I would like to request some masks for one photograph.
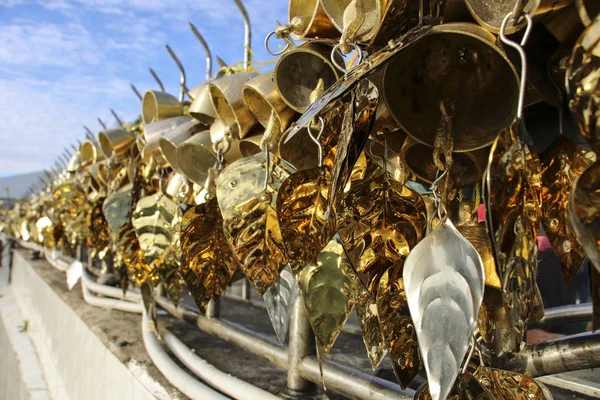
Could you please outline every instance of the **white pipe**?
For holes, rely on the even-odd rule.
[[[153,363],[166,378],[173,385],[184,394],[192,399],[228,400],[228,398],[214,390],[203,384],[188,374],[181,370],[179,366],[168,356],[160,344],[153,331],[149,328],[147,316],[145,312],[142,313],[142,331],[145,348]]]
[[[141,303],[135,303],[128,301],[119,300],[110,298],[103,298],[95,296],[87,289],[86,285],[84,280],[81,281],[82,292],[85,302],[91,305],[105,308],[116,309],[122,311],[136,313],[142,313],[143,307]]]
[[[92,280],[88,272],[83,268],[82,276],[82,280],[85,281],[85,285],[87,289],[98,294],[114,298],[121,300],[125,300],[137,303],[141,303],[141,294],[134,292],[130,290],[124,295],[122,289],[100,284],[97,283]]]
[[[224,393],[238,400],[253,399],[276,400],[280,398],[245,381],[223,372],[195,354],[189,348],[167,329],[161,329],[161,337],[173,354],[191,371],[208,384],[220,390]]]

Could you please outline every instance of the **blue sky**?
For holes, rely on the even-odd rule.
[[[97,117],[112,125],[116,124],[108,108],[113,108],[125,120],[134,120],[142,107],[128,85],[133,82],[141,92],[156,85],[148,71],[149,66],[154,68],[170,93],[177,95],[179,74],[176,66],[165,49],[165,44],[169,44],[184,64],[190,89],[205,78],[205,57],[201,46],[188,27],[188,21],[193,22],[206,39],[213,53],[229,63],[243,60],[243,22],[233,0],[192,0],[183,2],[179,0],[1,0],[0,8],[0,176],[39,170],[51,164],[68,145],[84,138],[84,124],[96,131],[100,130]],[[287,0],[244,0],[253,26],[252,48],[256,62],[272,59],[263,48],[263,40],[267,33],[275,28],[275,21],[287,23]]]

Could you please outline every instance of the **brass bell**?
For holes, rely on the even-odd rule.
[[[230,129],[233,139],[241,139],[248,135],[257,122],[253,115],[243,101],[242,90],[243,86],[250,80],[258,75],[256,72],[241,72],[230,75],[212,81],[209,85],[210,97],[215,110],[218,117],[226,128]]]
[[[366,11],[364,17],[365,21],[361,25],[356,35],[356,38],[363,42],[368,42],[373,36],[382,18],[388,0],[367,0],[363,2],[363,6]],[[344,13],[352,0],[320,0],[323,9],[336,28],[342,33],[344,26]]]
[[[104,159],[104,154],[102,151],[101,147],[97,147],[95,143],[90,140],[85,140],[80,146],[79,151],[81,159],[82,166],[86,166],[91,165],[95,163]]]
[[[217,117],[217,115],[210,97],[209,82],[205,82],[191,89],[190,96],[193,100],[189,108],[188,112],[190,116],[207,125],[210,125]]]
[[[153,90],[147,90],[144,95],[142,101],[142,119],[145,124],[169,118],[183,115],[183,109],[182,105],[177,98],[167,93]]]
[[[179,171],[180,169],[177,158],[177,147],[186,140],[206,127],[197,120],[190,120],[178,126],[173,130],[168,132],[163,136],[158,139],[158,143],[159,149],[165,162],[161,167],[171,166],[175,171]]]
[[[467,7],[475,19],[482,27],[495,34],[499,33],[502,22],[504,18],[509,12],[513,12],[515,6],[514,2],[503,0],[466,0]],[[533,0],[529,1],[523,1],[524,6],[522,12],[533,16],[545,14],[552,11],[558,10],[571,4],[573,0]],[[506,29],[506,34],[511,34],[518,31],[525,26],[526,22],[522,17],[515,25],[507,24]]]
[[[98,137],[98,141],[103,153],[108,157],[113,157],[118,158],[126,154],[131,148],[135,140],[135,134],[122,128],[117,128],[113,129],[109,129],[99,132]]]
[[[194,120],[188,116],[181,116],[179,117],[174,117],[151,123],[145,125],[143,134],[145,141],[145,145],[142,151],[143,155],[151,154],[156,163],[161,167],[165,167],[169,165],[161,152],[159,145],[159,138],[169,135],[180,126]]]
[[[177,148],[177,152],[176,156],[178,165],[181,172],[186,178],[199,185],[204,185],[205,181],[208,176],[208,170],[216,165],[217,159],[215,154],[212,149],[213,145],[210,139],[210,131],[206,130],[198,133],[194,135],[182,143]]]
[[[331,61],[332,46],[322,43],[308,42],[300,46],[286,52],[279,58],[274,71],[274,78],[276,87],[284,102],[295,111],[302,113],[312,104],[315,90],[319,87],[325,90],[340,78],[340,72]],[[342,58],[337,52],[335,57],[339,57],[338,64],[345,65]]]
[[[400,157],[403,162],[411,172],[424,182],[431,183],[435,180],[438,170],[433,161],[433,155],[434,149],[416,141],[410,137],[407,137],[400,151]],[[455,153],[452,154],[453,160],[450,172],[457,188],[473,185],[480,181],[483,175],[483,171],[490,148],[475,150],[475,151]]]
[[[263,134],[258,134],[253,136],[247,137],[239,141],[238,148],[239,146],[239,152],[242,157],[249,157],[258,153],[262,151],[261,146],[263,138]]]
[[[429,146],[433,146],[441,115],[440,103],[449,104],[453,133],[454,151],[469,151],[485,147],[491,144],[500,132],[511,124],[517,109],[519,81],[516,71],[505,55],[495,44],[496,37],[477,25],[468,23],[449,23],[435,26],[426,34],[391,60],[385,68],[383,82],[383,96],[389,111],[403,129],[414,139]]]
[[[270,71],[257,76],[245,84],[242,93],[246,104],[252,113],[261,125],[266,128],[270,119],[272,110],[275,112],[281,130],[285,130],[295,118],[296,114],[282,99],[276,88],[274,80],[274,71]]]
[[[297,39],[308,38],[336,38],[340,36],[340,32],[335,27],[332,22],[327,16],[323,8],[320,0],[289,0],[288,16],[292,29],[292,33]]]

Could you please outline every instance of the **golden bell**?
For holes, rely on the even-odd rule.
[[[300,46],[286,52],[279,58],[274,71],[274,79],[276,87],[284,102],[294,110],[301,113],[305,112],[312,103],[313,91],[321,84],[324,91],[340,78],[340,72],[331,61],[332,46],[322,43],[308,42]],[[339,65],[345,65],[341,55],[337,54]]]
[[[185,203],[193,201],[192,197],[193,191],[192,193],[193,186],[189,180],[179,173],[174,171],[169,177],[165,186],[164,193],[172,199],[180,203]]]
[[[499,0],[465,0],[467,7],[476,21],[487,30],[495,34],[499,33],[502,22],[505,16],[514,9],[515,5],[513,1]],[[572,0],[532,0],[528,1],[524,1],[523,13],[526,13],[532,16],[542,15],[552,11],[558,10],[572,3]],[[516,25],[507,24],[506,29],[506,34],[511,34],[518,31],[525,26],[526,22],[524,18],[521,18]]]
[[[142,151],[143,155],[151,154],[153,158],[159,166],[164,167],[168,166],[168,162],[164,157],[160,150],[159,143],[159,139],[171,133],[178,127],[193,120],[188,116],[180,116],[178,117],[169,118],[159,121],[145,124],[144,129],[143,136],[145,140],[145,145]]]
[[[249,109],[261,125],[266,128],[270,119],[272,110],[275,112],[281,130],[285,130],[291,123],[296,115],[295,111],[290,108],[282,99],[275,85],[274,78],[274,71],[270,71],[257,76],[245,84],[242,92],[244,100]]]
[[[70,158],[68,164],[67,162],[66,171],[69,172],[73,172],[71,173],[77,172],[82,165],[82,163],[79,150],[78,152],[77,150]]]
[[[97,147],[95,143],[90,140],[85,140],[80,146],[79,151],[81,159],[82,166],[86,166],[91,165],[95,163],[104,159],[104,154],[102,151],[101,147]]]
[[[190,95],[193,99],[188,111],[189,115],[203,123],[209,126],[217,117],[217,115],[210,97],[209,82],[205,82],[191,89]]]
[[[365,14],[365,18],[357,34],[362,42],[370,40],[372,36],[364,36],[364,32],[360,31],[366,26],[378,26],[382,16],[383,10],[388,0],[367,0],[364,5],[367,11]],[[351,0],[320,0],[323,9],[335,27],[342,33],[344,26],[344,12],[349,4],[351,3]]]
[[[255,72],[240,72],[230,75],[212,81],[209,85],[210,97],[217,115],[225,127],[231,129],[232,139],[241,139],[248,135],[257,122],[253,115],[243,101],[242,91],[243,85],[259,74]]]
[[[183,109],[182,105],[177,98],[167,93],[153,90],[148,90],[144,95],[142,101],[142,119],[145,124],[168,118],[179,116],[183,114]]]
[[[242,157],[249,157],[258,153],[262,151],[261,145],[263,138],[263,134],[258,134],[253,136],[247,137],[239,141],[238,145],[239,151]]]
[[[208,170],[216,165],[217,160],[210,137],[210,131],[206,130],[198,133],[194,135],[182,143],[177,148],[177,160],[180,171],[186,178],[199,185],[204,185],[205,181],[208,176]]]
[[[424,182],[431,183],[435,180],[438,170],[433,161],[433,148],[425,145],[416,141],[410,137],[407,137],[400,151],[400,157],[403,162],[411,172]],[[456,188],[474,185],[481,180],[483,174],[483,170],[489,152],[489,148],[486,148],[468,152],[452,153],[453,160],[450,172],[454,179]]]
[[[158,146],[163,158],[166,162],[166,165],[161,165],[163,168],[169,165],[176,171],[180,171],[180,169],[177,158],[177,147],[186,140],[205,127],[198,120],[190,120],[178,126],[174,129],[158,139]]]
[[[122,128],[116,128],[99,132],[98,137],[98,141],[103,153],[108,157],[113,157],[118,158],[126,154],[131,148],[135,140],[135,134]]]
[[[298,39],[305,38],[338,38],[341,34],[335,27],[332,22],[327,16],[323,8],[320,0],[289,0],[288,18],[293,27],[293,36]]]
[[[454,151],[469,151],[485,147],[491,144],[500,132],[512,123],[517,109],[519,81],[516,71],[505,55],[495,44],[496,37],[477,25],[469,23],[449,23],[435,26],[425,35],[390,61],[386,67],[383,80],[383,96],[389,111],[403,129],[416,140],[429,146],[433,146],[441,116],[441,104],[446,105],[452,120]]]

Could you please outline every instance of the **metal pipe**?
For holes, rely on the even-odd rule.
[[[250,65],[252,55],[251,46],[251,25],[250,21],[249,16],[246,9],[241,0],[234,0],[239,10],[242,15],[244,22],[245,31],[244,42],[244,70],[248,70]]]
[[[237,399],[256,399],[275,400],[280,398],[252,384],[237,378],[220,370],[197,355],[167,329],[160,329],[162,339],[174,356],[192,372],[206,383],[227,395]]]
[[[179,102],[183,102],[185,93],[187,93],[186,80],[186,76],[184,68],[182,64],[174,52],[168,44],[167,43],[166,48],[167,50],[175,62],[180,72],[180,86],[179,99],[178,97]]]
[[[571,371],[600,367],[600,332],[569,336],[556,340],[526,346],[521,352],[495,360],[495,366],[504,369],[520,372],[532,377],[556,374]]]
[[[105,308],[116,309],[122,311],[134,313],[142,313],[143,307],[141,303],[135,303],[128,301],[119,300],[111,298],[106,298],[98,297],[92,294],[86,286],[85,280],[81,280],[81,284],[83,297],[86,303],[91,305]]]
[[[159,86],[162,92],[165,92],[165,90],[164,86],[162,82],[158,76],[155,72],[150,66],[149,69],[149,70],[151,74]]]
[[[557,307],[549,308],[545,309],[545,315],[538,323],[530,324],[530,327],[538,327],[551,326],[570,322],[587,321],[591,321],[593,313],[593,303],[583,303],[579,304]]]
[[[261,337],[255,332],[222,320],[208,319],[181,306],[176,307],[164,298],[160,298],[155,301],[164,309],[172,315],[198,327],[206,333],[213,335],[267,360],[277,367],[287,370],[289,366],[287,349]],[[399,399],[403,400],[411,398],[413,391],[407,390],[401,391],[397,384],[329,361],[323,361],[323,377],[327,387],[349,398],[358,400],[385,399]],[[306,357],[301,361],[300,372],[302,377],[316,383],[322,382],[318,362],[315,357]]]
[[[201,383],[193,377],[183,371],[166,353],[153,332],[150,328],[147,316],[144,309],[142,316],[142,332],[145,348],[153,363],[166,378],[171,383],[184,394],[193,399],[205,399],[228,400],[228,398]]]
[[[189,26],[196,37],[200,42],[204,49],[206,54],[206,71],[205,76],[208,81],[212,76],[212,54],[210,49],[207,43],[203,37],[192,22],[189,22]]]
[[[292,399],[311,398],[317,397],[319,390],[315,383],[303,378],[300,371],[300,367],[303,359],[308,356],[312,356],[316,355],[316,344],[314,335],[307,314],[303,298],[299,295],[296,299],[290,320],[288,354],[288,362],[289,366],[287,376],[287,387],[283,394],[284,398]]]
[[[124,300],[132,302],[137,303],[141,302],[141,294],[129,291],[124,295],[122,289],[118,288],[99,284],[93,281],[88,272],[84,268],[82,275],[82,279],[89,290],[99,294],[117,299]]]
[[[139,99],[141,102],[142,100],[142,96],[138,90],[133,83],[130,83],[130,86],[133,91]]]

